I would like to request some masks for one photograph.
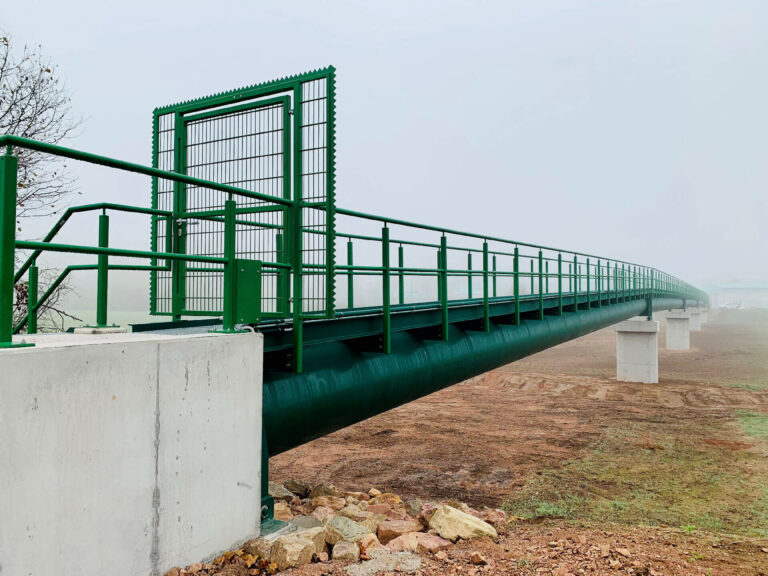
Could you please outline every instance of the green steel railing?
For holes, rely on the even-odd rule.
[[[238,230],[245,226],[270,227],[237,216],[258,210],[282,209],[290,221],[302,222],[294,215],[313,205],[163,170],[13,136],[0,136],[0,146],[7,150],[0,158],[0,347],[13,346],[12,335],[26,328],[29,333],[37,331],[37,316],[52,293],[72,272],[84,270],[97,271],[96,325],[107,326],[109,271],[122,270],[167,272],[180,265],[222,274],[222,309],[203,311],[207,315],[222,317],[223,332],[236,331],[237,323],[288,322],[293,334],[292,369],[302,372],[303,323],[321,318],[304,309],[302,285],[327,273],[345,307],[335,306],[331,318],[376,314],[381,316],[381,352],[391,353],[393,315],[426,308],[439,310],[441,338],[448,339],[452,308],[482,304],[482,330],[490,332],[494,321],[519,324],[526,318],[536,319],[636,300],[647,300],[649,318],[653,299],[671,297],[703,303],[708,299],[702,291],[662,271],[629,262],[594,255],[335,208],[335,215],[356,230],[372,223],[380,227],[378,233],[328,232],[305,226],[290,227],[290,236],[277,235],[279,244],[291,255],[281,262],[257,261],[258,275],[238,293]],[[69,208],[40,242],[17,240],[15,223],[17,164],[11,148],[20,147],[124,171],[227,193],[224,206],[196,212],[165,210],[110,203],[93,204]],[[169,230],[183,230],[194,219],[220,222],[223,248],[220,254],[190,254],[169,240],[163,251],[118,249],[110,246],[108,212],[134,213],[165,221]],[[38,258],[46,251],[96,255],[96,264],[68,265],[42,295],[38,294]],[[99,212],[98,241],[92,246],[53,243],[55,238],[74,214]],[[336,254],[346,254],[345,263],[332,262],[332,266],[308,263],[301,248],[304,235],[321,235],[328,244],[340,243]],[[14,284],[22,280],[27,273],[29,289],[27,317],[13,325]],[[261,292],[262,277],[268,273],[278,276],[277,312],[265,315]],[[112,256],[149,260],[149,265],[111,264]],[[14,273],[16,250],[32,251]],[[235,197],[262,202],[258,207],[238,207]],[[358,282],[368,282],[368,289],[356,298],[355,289]],[[243,321],[243,308],[256,310]],[[416,286],[415,294],[405,291],[408,286]]]

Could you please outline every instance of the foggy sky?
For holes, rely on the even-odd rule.
[[[85,119],[78,135],[67,143],[73,147],[147,164],[151,162],[151,113],[154,107],[329,65],[337,67],[337,204],[347,208],[651,264],[701,287],[718,282],[767,282],[768,238],[768,76],[768,4],[764,1],[584,1],[468,2],[362,1],[202,2],[196,1],[68,2],[29,0],[3,3],[0,26],[18,44],[41,44],[69,87],[75,113]],[[69,163],[83,195],[76,200],[150,204],[150,181]],[[146,276],[120,276],[111,285],[112,307],[146,309]],[[113,222],[114,246],[148,249],[149,224],[140,218]],[[96,217],[81,220],[60,239],[96,244]],[[86,308],[93,305],[94,277],[82,274],[76,285]],[[52,221],[26,223],[23,237],[40,236]]]

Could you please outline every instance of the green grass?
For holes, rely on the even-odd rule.
[[[737,413],[738,421],[746,435],[762,439],[768,439],[768,415],[756,412],[742,410],[738,410]]]
[[[762,381],[739,382],[728,382],[724,383],[725,386],[744,389],[757,392],[762,391],[768,389],[768,380],[760,380]]]
[[[737,450],[703,443],[700,439],[710,437],[742,439],[734,436],[734,427],[722,420],[701,421],[671,419],[663,422],[646,422],[630,424],[626,429],[608,431],[578,459],[566,461],[559,467],[542,471],[533,477],[504,504],[511,514],[527,518],[561,518],[576,524],[615,523],[635,525],[660,525],[679,526],[685,529],[762,536],[768,526],[768,469],[766,458],[753,450]],[[745,432],[758,438],[768,438],[768,417],[755,413],[741,413],[736,416]]]

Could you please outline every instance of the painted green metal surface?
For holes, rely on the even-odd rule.
[[[645,314],[647,303],[643,300],[635,300],[613,306],[565,313],[561,316],[546,316],[544,320],[526,319],[519,325],[492,325],[490,331],[464,330],[454,324],[449,327],[450,337],[446,340],[425,338],[412,331],[392,334],[392,354],[373,353],[348,341],[333,341],[306,348],[304,374],[266,372],[263,398],[265,430],[271,455],[275,455],[380,413],[524,357],[634,316]],[[682,308],[682,299],[656,299],[653,304],[656,309]]]

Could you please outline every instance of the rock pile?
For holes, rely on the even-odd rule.
[[[195,564],[184,569],[174,568],[165,576],[217,575],[224,576],[260,576],[315,562],[341,562],[349,564],[344,571],[350,576],[363,576],[397,568],[399,572],[413,573],[421,566],[419,555],[440,555],[457,540],[483,537],[498,538],[494,525],[503,526],[508,521],[504,511],[488,509],[479,511],[458,503],[436,504],[411,501],[406,504],[398,495],[373,489],[366,492],[343,491],[328,483],[311,487],[299,481],[289,480],[282,486],[270,483],[269,491],[275,500],[275,518],[288,523],[287,533],[250,540],[239,549],[226,553],[209,564]]]

